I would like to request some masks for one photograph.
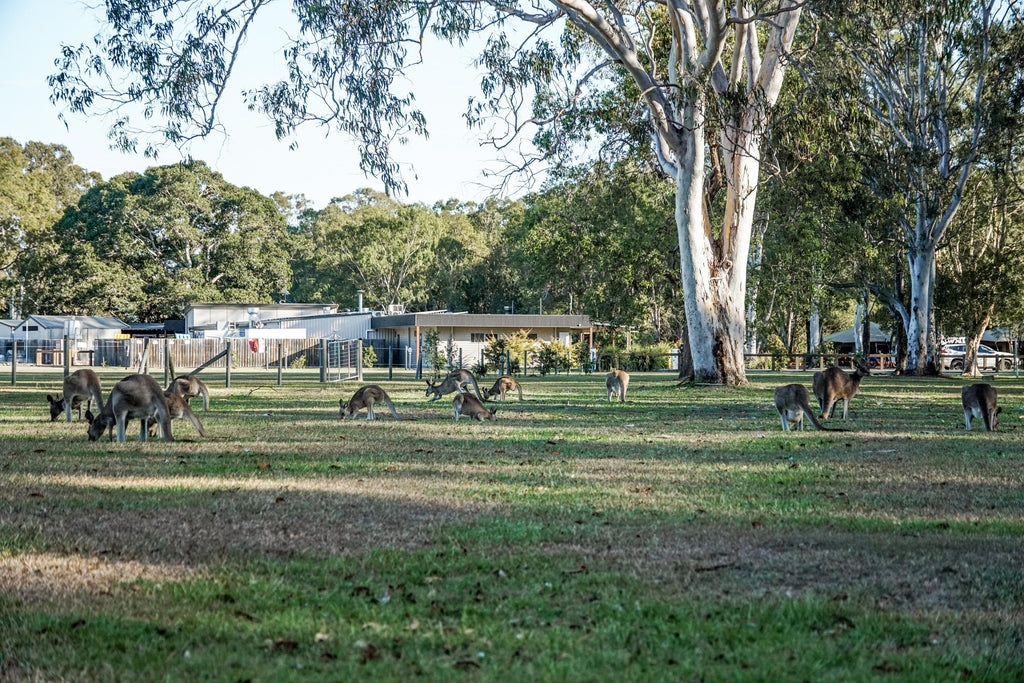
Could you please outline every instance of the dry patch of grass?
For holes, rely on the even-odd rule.
[[[168,581],[179,582],[194,579],[202,575],[195,568],[179,564],[149,563],[133,560],[121,560],[80,554],[60,555],[49,553],[23,553],[9,556],[0,555],[0,592],[27,605],[56,601],[60,601],[64,609],[87,609],[96,601],[105,598],[117,598],[121,585],[142,580],[158,584]]]

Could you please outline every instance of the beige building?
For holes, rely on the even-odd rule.
[[[525,331],[532,337],[545,342],[556,340],[569,344],[574,336],[586,335],[592,347],[593,328],[588,315],[553,315],[479,314],[440,312],[430,312],[375,316],[370,319],[373,340],[382,340],[385,347],[401,349],[408,365],[416,364],[423,334],[432,328],[437,330],[440,344],[444,345],[450,338],[461,353],[465,365],[472,365],[481,359],[483,350],[489,339]]]

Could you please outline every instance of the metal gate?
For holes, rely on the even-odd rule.
[[[360,345],[358,340],[329,340],[327,344],[326,378],[328,382],[333,382],[354,379],[358,378],[360,358],[359,359]]]

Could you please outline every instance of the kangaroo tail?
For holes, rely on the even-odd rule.
[[[390,397],[385,394],[384,396],[384,400],[389,410],[393,417],[397,420],[401,420],[405,419],[396,412],[394,405]]]
[[[523,396],[522,387],[517,381],[516,389],[517,388],[519,399],[521,401],[523,400]]]
[[[194,412],[185,403],[185,414],[194,426],[200,435],[205,438],[207,436],[198,418]]]
[[[847,432],[850,430],[839,428],[831,428],[825,426],[818,421],[810,407],[809,403],[805,402],[802,406],[801,406],[806,416],[809,417],[816,428],[823,431],[843,432]]]
[[[196,381],[199,383],[200,392],[203,398],[203,404],[204,412],[209,412],[209,393],[206,385],[197,379]]]
[[[469,376],[471,380],[478,398],[482,403],[484,400],[483,396],[480,390],[477,381],[474,375],[470,372]]]

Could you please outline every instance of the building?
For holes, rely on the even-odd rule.
[[[556,340],[569,344],[574,336],[587,335],[592,347],[593,328],[588,315],[541,315],[452,313],[445,310],[395,315],[375,315],[371,317],[369,342],[373,345],[379,358],[383,358],[388,349],[399,349],[403,364],[411,365],[420,361],[417,355],[424,333],[431,329],[437,330],[440,343],[445,345],[450,338],[466,365],[472,365],[482,358],[483,350],[489,339],[526,331],[529,336],[545,342]]]
[[[23,362],[33,362],[45,364],[63,364],[62,339],[67,336],[75,352],[71,359],[72,364],[91,364],[96,341],[118,339],[127,325],[118,318],[93,316],[60,316],[30,315],[13,329],[11,341],[17,341],[19,345],[19,360]],[[9,357],[8,353],[10,346],[9,342],[4,350],[5,358]]]
[[[185,330],[194,336],[209,337],[234,336],[238,328],[257,327],[264,325],[265,321],[327,315],[337,313],[337,304],[285,303],[258,304],[232,303],[199,303],[189,305],[185,313]]]

